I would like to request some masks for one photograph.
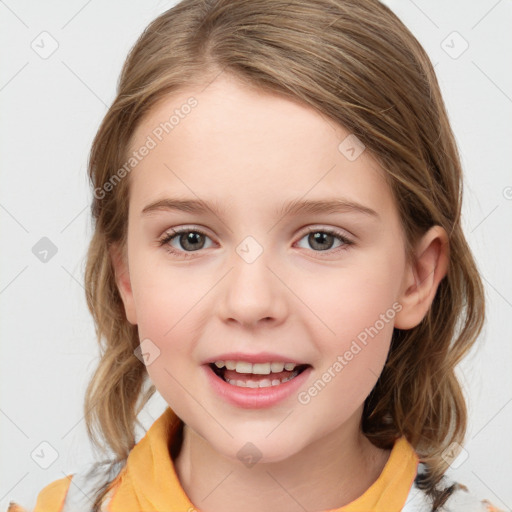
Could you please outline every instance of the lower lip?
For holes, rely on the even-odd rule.
[[[286,399],[300,388],[304,383],[308,377],[312,369],[311,365],[298,375],[292,379],[276,386],[272,386],[261,388],[246,388],[233,385],[228,383],[216,375],[209,365],[203,365],[210,384],[215,392],[224,399],[230,403],[236,406],[249,409],[253,409],[270,407]]]

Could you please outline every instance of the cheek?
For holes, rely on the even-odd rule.
[[[140,336],[159,339],[163,339],[176,322],[185,315],[200,292],[198,285],[188,269],[176,267],[172,268],[166,260],[165,248],[145,247],[143,240],[139,245],[135,241],[131,246],[129,255],[130,267],[130,276]],[[132,240],[143,237],[137,232]]]
[[[184,385],[193,396],[197,396],[198,390],[194,390],[194,383],[189,382],[189,376],[194,368],[193,353],[195,334],[198,327],[195,307],[205,291],[193,286],[192,281],[188,287],[185,283],[177,282],[176,278],[179,272],[166,272],[154,265],[146,265],[137,276],[133,285],[137,314],[139,337],[142,343],[147,343],[157,356],[153,358],[151,364],[146,364],[148,375],[162,396],[178,415],[186,415],[190,404],[183,390]]]
[[[306,318],[317,318],[317,328],[319,325],[323,338],[334,340],[345,340],[355,337],[366,328],[370,328],[378,321],[378,330],[386,330],[380,321],[382,315],[387,315],[386,319],[393,319],[396,312],[393,306],[396,300],[399,281],[399,264],[388,261],[375,257],[344,268],[334,269],[322,277],[317,275],[306,278],[295,279],[297,296],[301,298],[311,311]],[[392,322],[385,322],[385,326],[389,326]]]
[[[364,291],[356,287],[353,290],[348,286],[346,295],[331,302],[322,296],[321,310],[323,320],[331,329],[318,331],[318,322],[315,321],[316,330],[310,322],[309,336],[315,343],[319,355],[316,378],[299,397],[300,403],[306,404],[311,403],[319,414],[329,413],[329,425],[345,421],[364,401],[374,387],[384,367],[389,351],[396,311],[387,288],[375,288]],[[340,407],[332,407],[336,403]]]
[[[354,407],[366,397],[373,387],[384,366],[389,350],[396,315],[401,308],[400,304],[396,301],[398,287],[397,282],[397,274],[400,269],[400,259],[398,255],[375,254],[373,258],[359,260],[358,264],[342,269],[336,269],[331,275],[320,281],[312,278],[307,281],[302,280],[298,294],[316,315],[305,311],[305,323],[309,338],[315,342],[319,356],[320,387],[328,381],[326,396],[331,394],[334,401],[339,400],[341,395],[346,403],[353,403]]]
[[[132,287],[137,315],[139,336],[140,340],[150,340],[162,357],[148,367],[148,372],[155,376],[160,375],[169,380],[165,368],[175,374],[185,374],[194,363],[191,356],[197,339],[201,337],[199,333],[204,321],[199,316],[208,305],[210,296],[206,294],[213,285],[186,267],[171,267],[162,256],[154,257],[154,252],[139,250],[132,255],[130,273],[132,277]]]

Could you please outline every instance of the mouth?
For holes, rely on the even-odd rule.
[[[216,376],[229,384],[233,386],[249,388],[262,388],[278,386],[293,379],[312,365],[306,364],[301,364],[277,362],[257,363],[252,364],[244,361],[217,361],[208,365]]]

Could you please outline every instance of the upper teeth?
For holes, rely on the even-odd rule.
[[[216,361],[214,364],[219,368],[225,367],[229,370],[234,370],[239,373],[248,373],[265,375],[266,374],[283,372],[283,370],[292,371],[297,365],[294,363],[271,362],[265,363],[257,363],[253,364],[248,362],[227,360],[229,361]]]

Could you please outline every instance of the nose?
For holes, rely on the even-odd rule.
[[[247,261],[236,252],[230,260],[230,270],[220,286],[219,309],[219,315],[224,322],[235,322],[246,327],[253,328],[261,324],[273,323],[275,325],[282,323],[288,311],[286,297],[287,289],[275,271],[268,264],[265,251],[254,261]]]

